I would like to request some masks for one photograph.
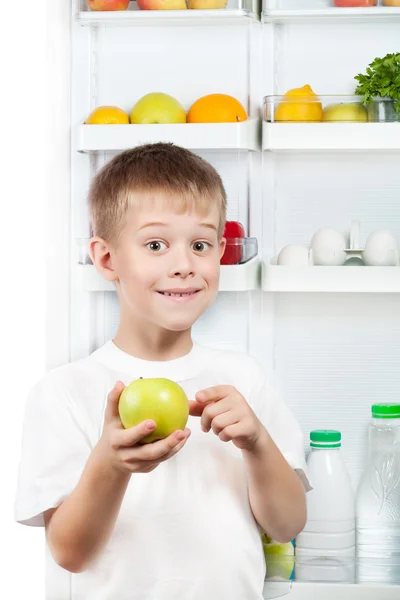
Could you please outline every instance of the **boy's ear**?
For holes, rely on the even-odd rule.
[[[95,236],[90,239],[89,246],[89,254],[92,261],[97,270],[106,281],[115,281],[119,278],[113,267],[113,263],[109,245],[106,241],[99,237]]]
[[[222,237],[220,243],[220,259],[221,259],[224,253],[226,245],[226,238]]]

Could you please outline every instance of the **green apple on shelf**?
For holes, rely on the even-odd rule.
[[[361,104],[355,103],[339,103],[337,104],[327,105],[323,110],[322,120],[325,122],[336,122],[340,121],[349,122],[367,122],[368,118],[366,109]]]

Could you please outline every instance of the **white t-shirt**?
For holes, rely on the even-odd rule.
[[[132,475],[112,534],[102,554],[84,573],[72,574],[72,600],[222,600],[262,600],[265,565],[259,529],[249,506],[246,477],[242,452],[230,442],[224,443],[212,432],[201,432],[199,417],[189,417],[188,425],[192,433],[184,449],[149,473]],[[263,423],[291,466],[298,471],[307,485],[302,432],[288,407],[273,394],[259,364],[248,355],[206,348],[195,343],[189,354],[174,360],[162,362],[147,361],[130,356],[110,341],[87,357],[49,372],[31,391],[25,409],[21,458],[15,508],[15,521],[32,526],[44,526],[43,512],[62,503],[78,483],[86,462],[101,434],[107,395],[118,379],[127,384],[138,377],[166,377],[179,383],[191,400],[200,389],[215,385],[233,385],[245,398]]]

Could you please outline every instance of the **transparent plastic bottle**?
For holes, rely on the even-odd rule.
[[[311,581],[353,583],[355,578],[355,504],[352,483],[341,454],[341,432],[333,430],[317,430],[310,433],[310,441],[311,451],[307,460],[310,478],[313,489],[307,493],[307,523],[302,532],[297,536],[295,544],[295,579],[301,581]]]
[[[357,582],[365,583],[400,584],[400,404],[374,404],[372,408],[372,419],[369,430],[369,452],[367,464],[359,485],[356,498],[356,534]]]

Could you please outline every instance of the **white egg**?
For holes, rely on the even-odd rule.
[[[363,253],[363,259],[366,265],[373,266],[396,266],[398,263],[399,246],[397,237],[392,231],[385,229],[380,229],[372,232],[367,239],[365,246],[365,250]]]
[[[279,254],[277,261],[278,265],[293,266],[308,266],[309,262],[309,251],[307,247],[299,244],[289,244],[282,249]]]
[[[345,252],[346,244],[345,236],[340,232],[332,228],[324,228],[317,231],[314,235],[311,242],[312,258],[314,265],[335,266],[343,265],[347,257]]]

